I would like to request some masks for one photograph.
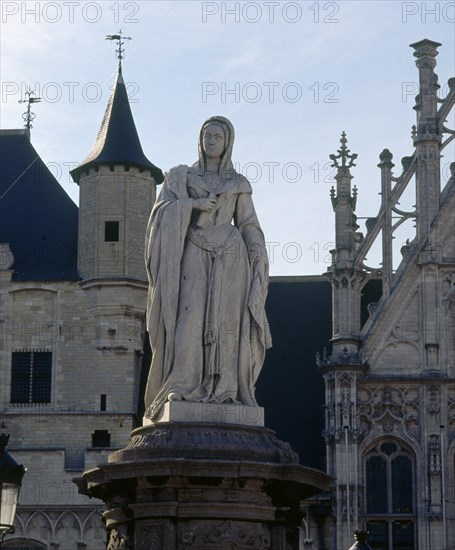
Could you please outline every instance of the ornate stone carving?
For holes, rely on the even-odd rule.
[[[434,414],[439,412],[440,408],[440,390],[436,385],[431,385],[428,391],[428,401],[427,410],[430,414]]]
[[[440,437],[437,435],[430,435],[428,445],[429,452],[428,455],[428,468],[430,473],[438,473],[441,471],[440,442]]]
[[[213,449],[216,449],[216,455],[217,459],[256,460],[283,463],[298,463],[298,455],[293,451],[289,444],[278,439],[272,431],[267,429],[243,426],[239,428],[233,425],[219,425],[206,423],[203,427],[199,424],[168,423],[158,426],[150,426],[135,430],[126,449],[118,452],[125,458],[130,455],[136,459],[140,457],[167,458],[208,458],[213,457]]]
[[[351,390],[349,386],[345,385],[341,388],[342,393],[342,397],[340,405],[340,410],[341,414],[343,417],[347,417],[350,415],[352,406],[353,404],[350,398],[351,396]]]
[[[367,436],[374,428],[382,427],[382,433],[387,434],[392,434],[397,429],[410,438],[414,439],[418,438],[420,423],[419,415],[420,401],[418,389],[411,387],[367,387],[363,386],[359,391],[358,409],[360,418],[361,431]]]
[[[455,438],[455,386],[449,386],[448,391],[447,414],[447,427],[448,427],[450,442]]]
[[[109,509],[119,508],[126,509],[132,500],[128,497],[124,495],[115,495],[105,501]]]
[[[426,344],[426,365],[429,367],[435,367],[439,365],[439,346],[436,344]]]
[[[199,488],[189,487],[179,492],[177,499],[181,502],[186,503],[191,503],[210,502],[215,503],[226,502],[247,503],[257,505],[262,505],[266,506],[271,504],[271,497],[266,494],[261,492],[253,487],[249,490],[236,482],[231,482],[231,487]],[[162,500],[165,501],[170,499],[168,498]],[[155,500],[161,500],[158,498]]]
[[[347,512],[346,483],[339,486],[340,497],[338,501],[338,509],[337,514],[339,518],[347,518]],[[355,499],[355,495],[354,486],[350,485],[348,486],[349,496],[349,504],[350,502],[349,511],[350,517],[352,518],[354,517]]]
[[[433,146],[428,146],[426,152],[420,155],[419,160],[424,164],[431,168],[433,168],[439,156],[439,153],[437,148]],[[431,127],[425,126],[425,133],[429,133]]]
[[[66,549],[70,540],[78,540],[78,549],[98,547],[106,540],[105,528],[101,520],[101,511],[75,507],[70,510],[56,510],[48,513],[36,512],[31,513],[25,510],[19,510],[16,515],[15,528],[15,538],[33,539],[42,542],[46,541],[51,550]],[[71,528],[79,526],[77,535],[66,530],[67,525]],[[52,539],[49,538],[49,533],[53,533]]]
[[[367,310],[369,317],[372,317],[378,305],[378,302],[372,302],[367,305]]]
[[[165,529],[164,525],[154,525],[140,528],[140,541],[137,546],[137,550],[163,550],[166,546],[165,533]]]
[[[343,130],[341,140],[340,138],[341,147],[337,150],[337,154],[328,155],[333,162],[332,166],[343,170],[347,170],[351,167],[357,166],[354,162],[358,155],[350,153],[350,149],[346,147],[347,141],[345,132]],[[339,163],[339,159],[341,159],[341,164]]]
[[[110,536],[108,545],[106,550],[133,550],[133,544],[130,538],[126,535],[120,533],[117,529],[113,528],[110,532]],[[153,546],[149,550],[156,550]],[[158,546],[156,549],[158,550]]]
[[[407,322],[399,321],[401,322],[396,322],[390,332],[390,336],[396,340],[390,344],[399,344],[403,342],[407,343],[410,342],[418,342],[420,339],[420,332],[419,328],[415,323]]]
[[[449,272],[445,274],[443,281],[445,284],[445,291],[443,295],[442,303],[447,310],[449,308],[451,303],[453,303],[453,299],[455,298],[455,272]]]
[[[225,522],[205,525],[202,532],[202,528],[197,529],[196,526],[190,527],[183,529],[180,536],[181,547],[187,550],[269,550],[271,542],[268,530],[262,524],[246,523],[227,521]]]
[[[408,168],[412,165],[413,161],[413,157],[411,156],[406,156],[401,159],[401,162],[403,169],[404,172],[408,170]]]
[[[418,58],[426,57],[430,57],[435,58],[438,54],[436,47],[434,47],[430,45],[424,45],[420,46],[420,44],[424,44],[426,42],[430,43],[428,42],[430,41],[421,41],[421,42],[415,44],[416,47],[415,51],[413,55]],[[431,62],[431,67],[434,67],[436,62],[432,63]]]
[[[328,388],[329,398],[325,406],[325,413],[326,427],[324,431],[323,430],[323,435],[327,444],[334,440],[335,436],[336,424],[336,404],[335,393],[334,380],[335,376],[332,374],[325,375],[326,381],[326,385]]]

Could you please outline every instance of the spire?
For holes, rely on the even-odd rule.
[[[410,45],[415,50],[414,54],[419,73],[419,93],[416,99],[417,126],[413,131],[413,139],[417,157],[416,184],[417,238],[421,242],[426,238],[435,217],[439,210],[441,189],[440,180],[441,146],[443,135],[444,122],[448,113],[441,115],[438,111],[438,104],[444,102],[439,100],[437,92],[440,87],[438,83],[438,77],[434,70],[436,65],[437,48],[442,44],[425,39]]]
[[[150,170],[156,184],[162,183],[163,179],[162,171],[149,161],[143,152],[132,114],[122,73],[121,61],[119,57],[119,62],[117,78],[105,112],[104,117],[93,148],[85,160],[77,167],[71,171],[72,179],[78,184],[82,173],[92,167],[95,168],[101,165],[114,165],[123,164],[129,166],[135,166],[142,170]]]
[[[346,147],[347,141],[346,134],[343,130],[340,141],[341,145],[337,152],[337,155],[333,154],[329,155],[329,157],[333,162],[331,166],[337,168],[337,175],[340,176],[344,175],[349,174],[349,168],[355,166],[354,159],[355,161],[358,155],[350,153],[350,149]],[[338,160],[339,158],[342,161],[341,166]],[[349,160],[348,165],[345,161]]]
[[[355,185],[351,190],[351,181],[353,177],[350,172],[350,168],[354,166],[357,154],[351,154],[350,150],[347,146],[347,139],[344,130],[340,140],[341,145],[336,154],[329,155],[333,162],[331,166],[338,169],[335,177],[337,184],[336,189],[332,186],[330,193],[332,205],[336,215],[336,249],[340,248],[353,249],[355,245],[354,233],[358,227],[354,212],[356,208],[357,194],[357,189]]]

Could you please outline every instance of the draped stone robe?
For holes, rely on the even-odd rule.
[[[264,360],[265,350],[272,345],[264,307],[268,283],[268,263],[264,239],[251,199],[252,189],[247,179],[233,171],[224,179],[217,173],[203,173],[198,167],[179,166],[170,170],[165,179],[164,185],[150,218],[146,239],[146,265],[150,283],[147,310],[147,324],[153,356],[145,397],[146,416],[152,419],[157,415],[171,392],[179,394],[184,400],[198,402],[228,402],[256,405],[254,387]],[[201,212],[193,208],[193,199],[205,198],[216,195],[216,207],[210,212]]]

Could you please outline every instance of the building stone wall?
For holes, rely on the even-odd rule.
[[[135,168],[102,166],[81,178],[80,228],[78,245],[80,281],[14,281],[14,261],[2,262],[0,274],[0,390],[2,431],[11,434],[9,448],[16,460],[26,467],[16,521],[16,533],[7,539],[11,546],[67,550],[80,549],[100,550],[106,547],[105,527],[101,522],[101,504],[79,494],[73,479],[106,460],[108,454],[127,445],[131,430],[137,425],[138,400],[145,332],[145,314],[147,287],[144,260],[145,228],[155,195],[154,181],[149,173],[141,173]],[[52,352],[51,399],[49,403],[11,403],[11,372],[12,352]],[[107,219],[120,221],[119,241],[104,243],[104,223]],[[93,438],[96,431],[104,431],[111,440],[98,447]]]
[[[0,309],[2,316],[0,346],[0,361],[2,365],[11,365],[11,353],[17,350],[52,351],[52,398],[50,403],[10,404],[11,368],[1,368],[1,429],[11,434],[9,449],[15,458],[27,468],[21,492],[14,539],[32,540],[47,544],[44,548],[88,548],[95,550],[105,548],[105,532],[99,516],[100,505],[79,494],[72,479],[103,461],[112,450],[125,446],[136,421],[137,397],[143,346],[146,290],[136,291],[143,309],[136,303],[136,311],[100,319],[91,313],[88,301],[90,294],[77,282],[5,282],[8,273],[1,272]],[[110,449],[93,448],[91,439],[96,430],[107,430],[110,435]],[[118,285],[107,290],[105,298],[114,302],[119,293]],[[106,396],[106,411],[101,410],[101,394]]]
[[[120,276],[146,280],[144,256],[145,229],[150,211],[155,199],[155,186],[151,184],[151,177],[149,172],[140,172],[138,168],[122,165],[101,166],[96,170],[92,168],[80,179],[79,256],[79,272],[83,278]],[[104,242],[104,228],[107,221],[119,221],[119,242]]]

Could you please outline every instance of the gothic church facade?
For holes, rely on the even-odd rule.
[[[344,134],[338,154],[331,157],[337,170],[336,187],[331,194],[336,222],[336,247],[328,275],[332,283],[332,352],[317,359],[325,381],[325,431],[328,472],[336,478],[333,488],[333,518],[331,540],[336,548],[349,548],[353,529],[367,529],[370,533],[370,544],[376,550],[422,550],[455,548],[455,163],[453,157],[454,130],[448,127],[447,119],[455,102],[455,77],[448,80],[448,94],[440,99],[438,79],[435,70],[438,44],[428,39],[412,44],[419,74],[420,92],[416,99],[417,122],[412,131],[414,151],[411,156],[402,159],[398,177],[394,175],[393,155],[386,149],[380,154],[381,206],[376,217],[368,219],[366,235],[358,234],[355,213],[357,191],[351,184],[355,156],[349,152]],[[395,232],[407,219],[415,222],[415,236],[401,247],[401,260],[395,270],[393,241]],[[380,300],[369,305],[369,319],[361,326],[362,293],[371,280],[379,281],[382,288]],[[383,250],[380,268],[369,268],[365,258],[378,238]],[[415,208],[405,212],[399,202],[405,191],[412,187],[415,191]],[[441,181],[441,160],[444,155],[451,162],[449,181]]]

